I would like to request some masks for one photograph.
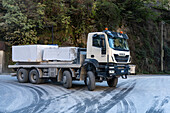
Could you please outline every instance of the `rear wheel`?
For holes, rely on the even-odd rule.
[[[44,79],[40,78],[39,75],[38,71],[36,69],[32,69],[29,74],[29,79],[31,83],[36,84],[43,83],[44,81]]]
[[[86,81],[85,79],[85,84],[87,84],[88,90],[93,91],[95,88],[95,76],[93,72],[92,71],[88,71],[87,74]]]
[[[73,87],[72,86],[72,78],[71,73],[67,70],[66,69],[63,73],[63,79],[62,77],[63,86],[68,89],[69,88]]]
[[[118,78],[116,76],[115,78],[109,79],[107,81],[108,86],[111,87],[116,87],[118,82]]]
[[[28,82],[28,71],[25,69],[19,69],[17,72],[17,78],[20,83],[23,83]]]

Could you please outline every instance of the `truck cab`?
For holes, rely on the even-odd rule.
[[[95,59],[100,63],[109,63],[122,64],[126,64],[130,63],[130,52],[128,46],[127,40],[128,38],[126,34],[123,34],[115,32],[107,31],[103,31],[105,32],[99,32],[89,33],[88,37],[87,46],[87,58],[90,59]]]
[[[99,81],[107,80],[108,84],[110,87],[114,87],[116,86],[118,81],[118,77],[122,76],[122,78],[127,78],[127,76],[129,73],[129,65],[128,65],[131,61],[130,53],[127,41],[128,37],[127,35],[122,32],[119,33],[110,31],[108,30],[106,30],[102,32],[97,32],[89,33],[87,43],[87,56],[85,60],[86,65],[87,64],[91,64],[90,68],[86,68],[88,69],[87,72],[90,71],[92,72],[95,77],[95,80]],[[87,76],[88,78],[88,73]]]

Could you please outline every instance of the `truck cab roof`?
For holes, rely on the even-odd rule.
[[[104,32],[93,32],[89,33],[89,35],[98,34],[103,34],[104,33],[109,36],[113,38],[118,37],[126,39],[128,39],[128,38],[127,34],[123,34],[118,32],[114,32],[107,30],[102,31]]]
[[[113,38],[117,37],[121,38],[128,39],[128,38],[127,34],[125,34],[117,32],[114,32],[107,30],[102,31],[107,34],[109,36]]]

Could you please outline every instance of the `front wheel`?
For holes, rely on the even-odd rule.
[[[95,88],[95,76],[93,72],[92,71],[88,71],[87,74],[86,80],[85,81],[87,85],[88,89],[88,90],[93,91]]]
[[[109,87],[116,87],[118,82],[118,78],[117,77],[113,77],[115,78],[109,79],[108,78],[107,83]]]
[[[62,77],[63,86],[68,89],[72,87],[72,77],[70,72],[66,70],[63,72],[63,79]]]

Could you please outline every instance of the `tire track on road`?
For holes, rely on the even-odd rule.
[[[155,99],[152,106],[151,105],[150,109],[147,110],[146,113],[164,113],[164,105],[168,104],[170,99],[169,95],[168,97],[167,95],[162,101],[158,98],[160,97],[155,96]]]
[[[122,99],[117,105],[117,113],[137,113],[136,108],[133,102],[129,99]]]
[[[127,96],[133,89],[135,86],[136,82],[131,82],[133,83],[127,85],[130,85],[126,88],[122,88],[124,89],[120,90],[120,92],[115,94],[111,99],[105,102],[106,103],[99,106],[98,107],[98,111],[99,109],[98,113],[103,113],[108,111],[114,106]],[[92,110],[88,111],[91,112],[92,112]]]
[[[106,98],[107,95],[112,97],[111,99],[117,95],[122,95],[122,97],[123,97],[127,96],[120,92],[128,92],[128,90],[131,91],[130,89],[131,85],[136,81],[134,80],[131,81],[125,82],[118,84],[117,88],[108,88],[102,91],[103,92],[96,93],[96,95],[93,95],[93,93],[88,91],[86,87],[78,87],[70,89],[69,90],[64,88],[60,86],[54,89],[57,89],[53,91],[47,89],[50,88],[54,88],[54,85],[33,85],[28,83],[21,83],[23,84],[16,82],[4,82],[8,85],[9,84],[14,85],[19,88],[21,88],[21,93],[23,88],[23,90],[25,90],[29,91],[31,95],[33,95],[34,100],[33,98],[32,104],[26,107],[24,107],[20,109],[15,109],[14,113],[23,113],[27,112],[31,113],[42,112],[53,111],[48,108],[54,108],[54,106],[51,107],[50,105],[59,104],[62,102],[65,102],[66,99],[71,99],[76,102],[75,104],[65,107],[59,106],[61,107],[61,111],[58,111],[58,109],[54,109],[54,111],[56,110],[59,112],[67,112],[72,110],[76,112],[80,112],[84,111],[89,112],[93,111],[100,112],[98,111],[94,108],[89,108],[94,106],[99,108],[99,107],[103,108],[103,107],[99,101],[100,100]],[[61,95],[54,95],[54,91],[59,91]],[[111,106],[108,110],[102,109],[100,110],[106,111],[107,111],[112,108]],[[81,95],[83,96],[75,96],[75,95],[77,92],[78,94],[79,95],[83,94]],[[104,102],[106,103],[110,102],[108,101]],[[108,106],[111,104],[105,104]],[[114,104],[111,101],[112,105]],[[120,87],[121,89],[121,90],[119,89]],[[12,87],[14,86],[9,86]],[[51,95],[52,93],[52,97]],[[89,94],[89,98],[88,96]]]
[[[4,86],[1,88],[2,92],[6,93],[4,95],[3,94],[1,98],[2,99],[0,103],[1,103],[1,107],[4,107],[0,109],[3,110],[3,112],[13,112],[14,110],[16,110],[16,109],[22,109],[23,107],[26,107],[32,104],[32,101],[34,97],[33,98],[32,91],[26,89],[24,89],[24,87],[21,87],[22,86],[18,87],[18,86],[12,83],[2,82],[2,81],[0,83],[1,86]],[[26,93],[28,93],[30,95],[28,96]],[[27,102],[27,104],[23,104]],[[1,102],[3,102],[2,104]],[[3,90],[5,90],[3,91]],[[3,98],[5,98],[3,99]],[[4,91],[5,91],[5,92]],[[30,97],[30,98],[29,98]],[[30,100],[29,100],[30,99]],[[28,101],[27,100],[28,100]]]
[[[56,102],[57,101],[61,101],[61,99],[65,99],[67,97],[71,97],[77,101],[79,102],[77,98],[74,97],[76,96],[70,96],[73,95],[75,93],[80,91],[83,90],[81,87],[79,87],[73,90],[69,90],[61,87],[56,88],[60,90],[59,91],[63,92],[65,93],[59,96],[56,96],[46,99],[41,98],[44,96],[47,97],[51,97],[48,95],[50,95],[48,91],[46,91],[47,89],[46,90],[41,87],[37,85],[33,85],[31,84],[32,86],[29,86],[30,84],[24,85],[25,84],[16,83],[14,84],[20,87],[22,86],[23,87],[29,88],[32,93],[33,94],[36,101],[33,101],[35,102],[31,105],[27,107],[25,107],[21,109],[14,111],[16,113],[20,112],[23,113],[28,111],[33,113],[38,112],[44,112],[50,104],[52,104]]]
[[[25,113],[29,111],[30,113],[34,113],[38,111],[39,112],[43,112],[51,102],[51,99],[50,98],[46,99],[43,99],[43,95],[44,96],[48,97],[49,93],[43,89],[38,86],[33,85],[35,86],[22,85],[24,84],[20,85],[22,84],[14,84],[19,87],[24,87],[30,90],[32,93],[34,97],[34,101],[33,102],[30,106],[24,107],[18,110],[14,111],[14,113]]]
[[[83,111],[87,112],[91,113],[89,112],[94,112],[94,110],[95,110],[97,109],[93,108],[89,110],[88,108],[97,104],[97,107],[100,108],[100,107],[103,108],[98,111],[95,112],[99,112],[107,111],[113,107],[114,106],[110,107],[110,104],[106,104],[111,102],[110,101],[106,101],[104,105],[106,105],[111,108],[107,109],[109,108],[105,109],[107,108],[104,109],[104,106],[100,105],[99,100],[103,98],[106,98],[104,97],[108,95],[107,94],[111,93],[112,95],[116,95],[111,98],[112,102],[115,98],[118,98],[115,104],[117,104],[119,99],[119,101],[121,100],[133,89],[135,84],[136,84],[135,81],[137,80],[131,80],[133,81],[124,82],[120,83],[117,87],[118,88],[108,88],[101,93],[100,94],[100,95],[95,97],[91,99],[92,98],[87,98],[83,99],[83,102],[82,103],[78,103],[75,105],[64,111],[65,112],[66,112],[73,109],[78,113]],[[115,90],[113,89],[117,90],[122,86],[124,85],[128,87],[127,88],[123,88],[123,89],[115,93],[116,92],[110,93],[113,91]],[[112,103],[111,105],[113,105]]]
[[[22,89],[25,90],[29,91],[30,94],[33,95],[34,100],[33,98],[32,104],[26,107],[22,107],[21,109],[15,109],[14,113],[24,113],[29,111],[31,113],[38,112],[42,112],[46,111],[47,107],[51,104],[56,103],[56,101],[61,101],[61,99],[65,99],[67,97],[74,99],[76,102],[80,102],[80,99],[75,96],[72,96],[76,93],[80,91],[82,91],[87,87],[81,88],[83,87],[77,87],[69,90],[59,86],[58,88],[57,86],[57,91],[58,91],[63,93],[65,93],[59,96],[50,96],[50,92],[49,94],[47,87],[46,89],[46,86],[44,90],[43,85],[36,85],[35,83],[35,85],[28,83],[22,83],[14,82],[2,81],[3,86],[5,83],[6,85],[7,86],[13,89],[14,88],[19,89],[17,88],[21,88],[20,91],[21,92],[23,93]],[[22,94],[23,96],[28,94],[24,93],[26,94]],[[44,97],[48,97],[46,99],[42,98]],[[11,84],[12,86],[9,85]]]

